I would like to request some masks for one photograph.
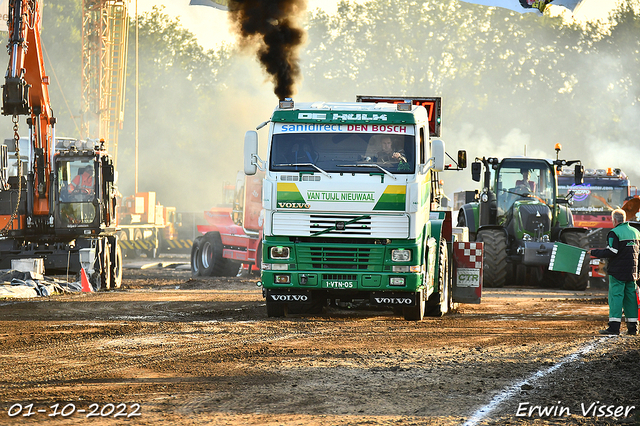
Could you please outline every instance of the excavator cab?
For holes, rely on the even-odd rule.
[[[99,234],[109,228],[115,228],[115,193],[113,164],[111,158],[98,146],[87,149],[87,142],[77,141],[71,147],[57,147],[54,163],[54,180],[53,185],[57,202],[55,206],[55,220],[56,234],[94,235]]]

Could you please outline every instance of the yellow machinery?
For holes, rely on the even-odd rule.
[[[82,138],[101,138],[105,140],[109,152],[112,156],[117,168],[117,155],[118,135],[124,116],[124,94],[128,39],[128,0],[83,0],[82,47],[82,79],[81,83],[82,95]]]

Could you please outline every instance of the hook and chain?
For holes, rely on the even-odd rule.
[[[2,230],[0,230],[0,235],[5,235],[8,231],[9,227],[11,227],[14,221],[18,214],[20,204],[22,189],[22,163],[20,157],[20,144],[19,142],[20,138],[18,130],[19,130],[19,115],[13,115],[12,118],[14,134],[15,153],[16,159],[16,166],[18,181],[18,195],[15,209],[12,214],[9,220],[6,224]]]

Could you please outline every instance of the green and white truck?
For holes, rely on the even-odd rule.
[[[295,103],[289,99],[280,102],[269,120],[257,129],[269,124],[267,158],[263,161],[258,155],[258,131],[248,131],[245,136],[244,170],[247,175],[255,174],[257,168],[266,172],[263,184],[263,230],[261,283],[269,317],[281,317],[289,313],[317,313],[327,306],[362,305],[392,309],[408,320],[420,320],[426,315],[439,316],[445,314],[458,302],[479,303],[479,297],[465,300],[465,289],[460,290],[461,298],[457,301],[451,278],[452,233],[450,212],[440,211],[435,189],[439,184],[437,173],[455,167],[445,164],[445,143],[436,139],[440,132],[440,98],[359,97],[355,103]],[[465,286],[474,291],[481,287],[481,271],[464,268]],[[455,168],[466,165],[466,153],[460,150]]]

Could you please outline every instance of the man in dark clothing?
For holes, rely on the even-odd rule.
[[[608,234],[608,246],[604,249],[590,249],[590,254],[598,258],[608,258],[609,290],[608,296],[609,310],[609,321],[607,329],[600,330],[600,334],[619,335],[623,309],[627,322],[627,335],[637,335],[638,305],[635,292],[635,283],[640,277],[640,263],[639,259],[640,249],[640,231],[632,227],[626,220],[625,210],[617,209],[612,212],[612,218],[614,227]]]

